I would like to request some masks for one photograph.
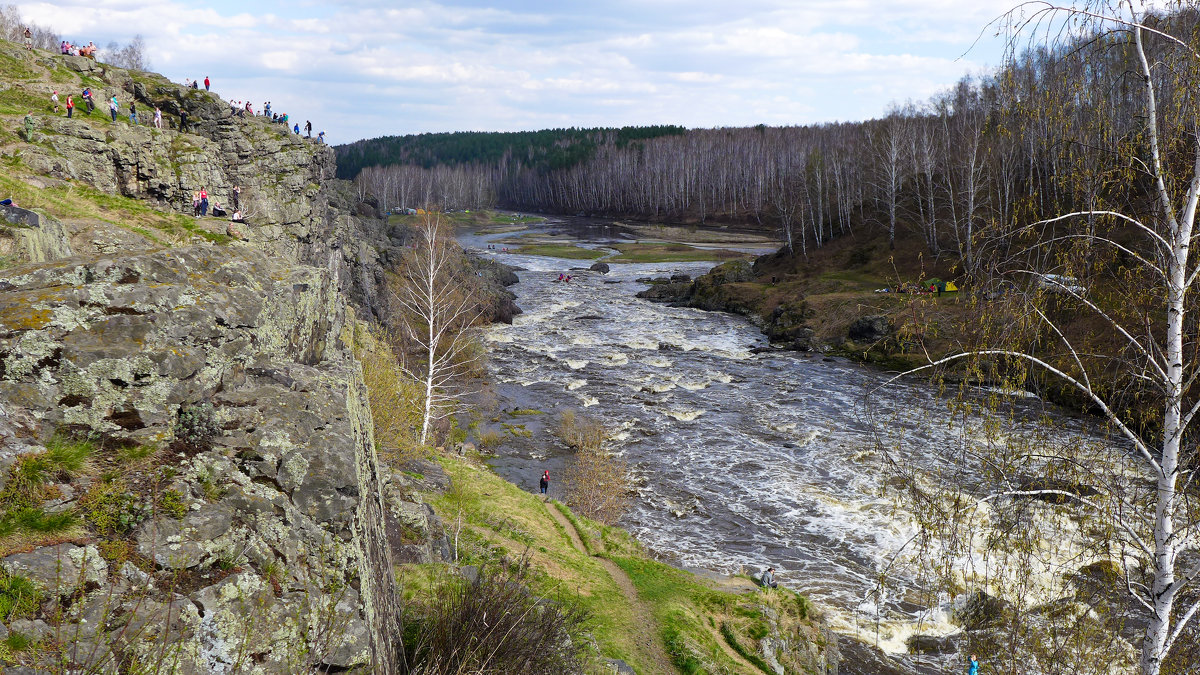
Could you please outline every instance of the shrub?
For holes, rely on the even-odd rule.
[[[581,659],[582,641],[572,638],[587,618],[586,612],[577,605],[548,602],[532,594],[526,584],[529,573],[528,559],[524,559],[512,567],[485,567],[473,583],[448,583],[439,588],[419,619],[404,626],[405,655],[410,671],[438,675],[469,673],[480,675],[519,673],[534,675],[553,675],[582,672]]]
[[[610,431],[600,421],[576,416],[572,411],[566,411],[561,416],[558,434],[565,443],[576,449],[576,453],[564,472],[564,483],[567,503],[576,511],[586,517],[608,525],[616,524],[629,505],[629,470],[623,459],[604,450],[603,444],[610,436]]]
[[[87,522],[100,534],[116,534],[130,532],[150,515],[149,507],[127,492],[123,483],[119,481],[95,483],[79,502]]]
[[[568,410],[561,414],[557,431],[558,436],[567,446],[577,450],[592,449],[599,449],[609,437],[610,433],[603,423],[597,420],[576,415],[574,411]]]
[[[213,440],[221,430],[215,419],[214,407],[208,403],[185,406],[180,409],[174,430],[176,441],[184,444],[191,449],[198,451],[204,451],[211,448]]]

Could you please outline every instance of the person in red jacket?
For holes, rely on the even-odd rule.
[[[204,81],[206,91],[210,91],[210,81],[208,76],[207,75]]]
[[[66,105],[67,117],[70,118],[72,117],[73,110],[75,106],[74,105],[72,97],[68,94]]]

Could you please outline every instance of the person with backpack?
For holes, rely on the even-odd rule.
[[[25,27],[24,34],[23,34],[25,47],[28,51],[33,49],[33,36],[29,27]]]
[[[87,111],[89,115],[93,112],[95,107],[94,102],[93,95],[90,88],[85,88],[82,94],[82,97],[85,101],[87,107]]]
[[[116,95],[114,95],[111,99],[109,103],[111,117],[114,124],[117,120],[119,105]]]
[[[540,494],[544,495],[548,495],[548,490],[550,479],[548,470],[545,470],[540,478],[539,482]]]
[[[136,103],[131,102],[129,118],[131,124],[135,125],[139,125],[136,109]]]

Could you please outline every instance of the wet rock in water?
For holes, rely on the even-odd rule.
[[[968,597],[966,601],[954,614],[954,622],[961,626],[964,630],[973,631],[996,627],[1003,624],[1006,616],[1011,610],[1011,606],[1008,602],[990,595],[982,591],[975,591]]]
[[[604,280],[603,283],[606,284],[618,284],[622,283],[622,281],[618,279],[616,280]]]
[[[890,334],[891,330],[887,316],[873,315],[858,318],[850,324],[847,335],[852,340],[859,342],[874,342]]]
[[[638,283],[653,284],[666,284],[670,283],[670,279],[666,277],[643,277],[636,280]]]
[[[590,266],[588,270],[599,272],[603,274],[609,273],[610,269],[609,264],[601,262],[597,262]]]
[[[606,317],[601,316],[597,315],[582,315],[577,317],[572,320],[579,321],[591,321],[606,320]]]
[[[957,647],[954,641],[951,637],[943,637],[924,635],[913,635],[906,642],[909,652],[915,654],[938,655],[944,655],[957,653]]]
[[[690,275],[681,273],[671,274],[670,281],[673,282],[689,282],[692,280]]]
[[[691,283],[657,283],[649,288],[637,293],[636,297],[658,302],[677,302],[686,298],[691,287]]]

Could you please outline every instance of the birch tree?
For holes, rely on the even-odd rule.
[[[475,280],[470,275],[448,227],[442,223],[438,213],[430,213],[414,227],[414,241],[402,264],[400,273],[391,283],[391,294],[398,308],[405,355],[401,370],[420,385],[421,411],[420,444],[429,445],[433,427],[441,420],[451,415],[476,358],[476,328],[482,316],[482,310],[471,290]]]
[[[968,363],[968,375],[1020,388],[1047,381],[1103,420],[1115,440],[1107,453],[1069,443],[1055,450],[1029,443],[1017,450],[962,451],[979,467],[999,467],[974,500],[940,499],[921,489],[924,506],[949,503],[956,519],[987,508],[1006,524],[1023,522],[1011,515],[1035,500],[1058,502],[1084,525],[1079,537],[1096,541],[1097,552],[1116,560],[1125,594],[1145,615],[1135,668],[1144,675],[1160,675],[1169,666],[1187,672],[1196,665],[1171,661],[1172,651],[1195,642],[1194,624],[1200,611],[1200,508],[1196,505],[1197,437],[1191,425],[1200,409],[1200,344],[1194,311],[1200,311],[1193,293],[1200,274],[1200,259],[1191,254],[1200,191],[1200,112],[1196,107],[1200,69],[1193,15],[1158,15],[1125,0],[1067,7],[1041,2],[1023,4],[1006,17],[1019,32],[1052,26],[1075,45],[1085,40],[1124,50],[1142,105],[1136,123],[1121,145],[1127,173],[1110,184],[1102,200],[1093,194],[1076,198],[1086,208],[1046,217],[1019,228],[1012,236],[1028,245],[1000,261],[995,269],[1012,278],[1024,278],[1026,292],[989,308],[979,344],[912,371]],[[992,545],[1010,532],[992,532]],[[1098,161],[1093,152],[1078,161]]]

